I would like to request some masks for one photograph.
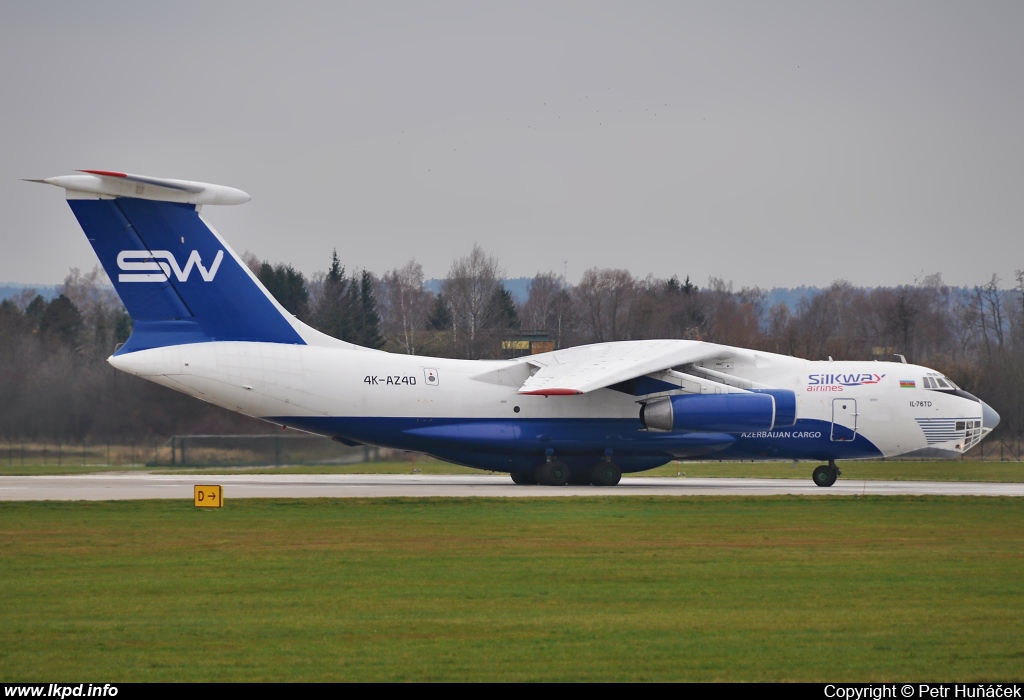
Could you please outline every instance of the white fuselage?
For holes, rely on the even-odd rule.
[[[505,423],[515,428],[514,442],[494,445],[494,449],[530,448],[530,428],[563,422],[618,421],[623,425],[608,441],[610,450],[633,439],[622,431],[640,431],[638,397],[608,388],[573,396],[520,395],[519,389],[533,371],[526,358],[498,361],[470,361],[402,355],[362,349],[247,342],[211,342],[163,347],[114,356],[109,361],[118,368],[223,407],[280,424],[360,442],[432,452],[430,439],[421,444],[406,431],[451,421]],[[982,437],[982,403],[953,393],[923,389],[923,376],[936,373],[916,365],[882,362],[819,362],[735,348],[729,362],[707,363],[709,369],[739,386],[745,381],[794,391],[798,400],[796,424],[734,435],[735,443],[725,452],[750,457],[823,459],[892,456],[928,450],[960,455]],[[854,444],[871,446],[867,453],[851,451]]]

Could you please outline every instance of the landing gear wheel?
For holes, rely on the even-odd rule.
[[[839,474],[838,469],[829,465],[822,465],[815,468],[812,475],[812,478],[815,484],[820,487],[831,487],[836,481]]]
[[[603,462],[594,466],[591,471],[591,482],[597,486],[613,486],[618,484],[621,478],[621,471],[619,467],[613,463],[609,462]]]
[[[550,462],[537,467],[536,474],[537,483],[545,485],[556,486],[564,486],[569,482],[570,471],[567,465],[559,462]]]
[[[535,485],[537,482],[534,473],[530,471],[511,471],[511,477],[514,483],[518,485]]]

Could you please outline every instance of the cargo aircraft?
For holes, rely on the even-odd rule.
[[[998,424],[999,414],[937,371],[904,362],[815,361],[699,341],[641,340],[579,346],[508,360],[457,360],[397,354],[364,348],[328,336],[299,321],[279,304],[201,214],[202,205],[242,204],[251,198],[241,190],[212,184],[97,170],[33,181],[59,186],[135,324],[130,338],[108,358],[114,367],[219,406],[286,427],[330,437],[346,445],[366,444],[423,453],[454,463],[510,474],[514,483],[617,485],[622,473],[642,472],[674,460],[816,460],[812,478],[819,487],[830,487],[840,474],[836,461],[897,456],[957,457],[977,444]]]

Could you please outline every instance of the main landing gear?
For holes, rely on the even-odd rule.
[[[828,465],[822,465],[815,468],[812,475],[812,478],[815,484],[820,487],[831,487],[836,481],[841,474],[840,470],[836,465],[834,460],[830,460]]]
[[[518,485],[535,485],[537,481],[533,471],[511,471],[511,477],[514,483]]]
[[[552,486],[562,486],[570,483],[576,485],[614,486],[618,484],[621,478],[621,469],[611,461],[602,461],[584,470],[571,471],[567,465],[558,461],[550,461],[539,466],[533,471],[511,471],[511,478],[516,485],[529,485],[538,484]]]
[[[590,470],[591,483],[596,486],[614,486],[618,484],[621,478],[621,470],[617,465],[611,462],[600,462],[592,467]]]

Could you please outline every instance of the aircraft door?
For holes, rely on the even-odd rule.
[[[855,399],[833,399],[833,410],[831,436],[831,441],[852,441],[856,437],[857,425],[857,404]]]

